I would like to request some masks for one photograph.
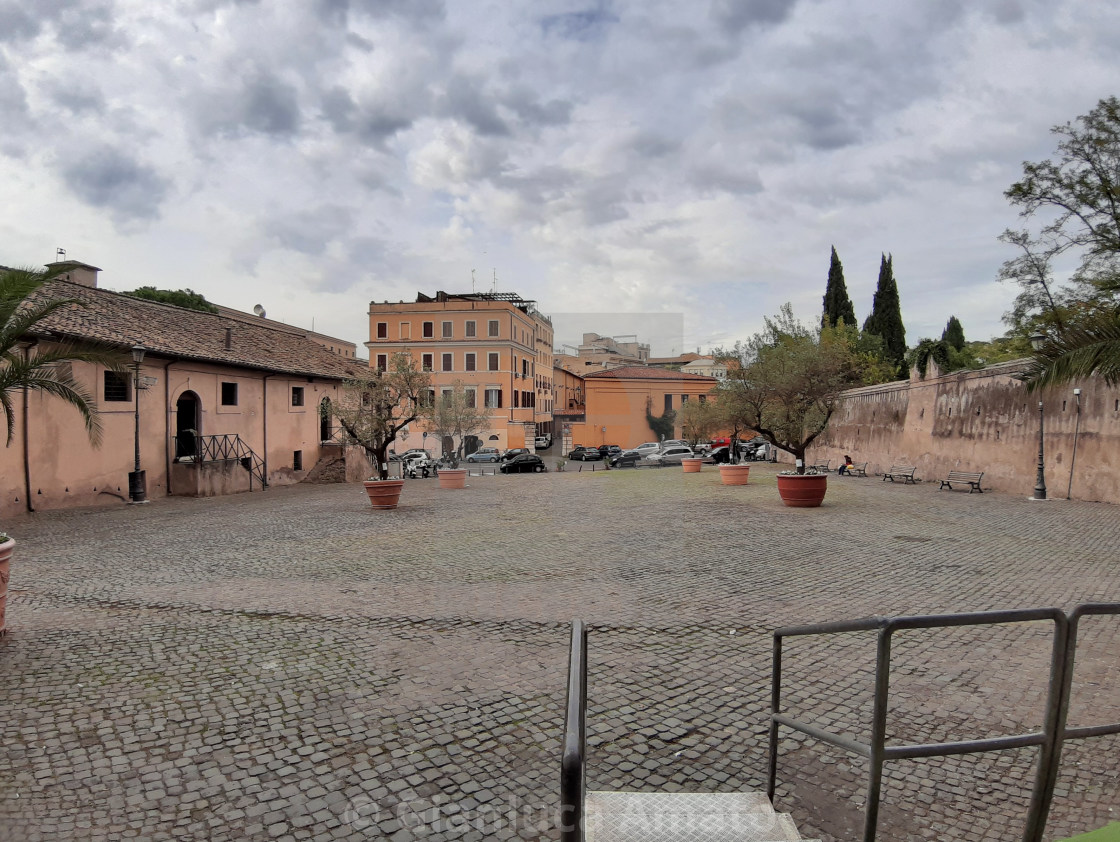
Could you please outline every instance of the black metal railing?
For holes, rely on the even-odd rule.
[[[1058,774],[1062,741],[1120,733],[1120,724],[1065,728],[1072,684],[1077,624],[1083,615],[1120,614],[1120,604],[1091,604],[1079,606],[1069,616],[1056,608],[868,619],[782,628],[774,632],[767,794],[773,802],[776,786],[779,732],[782,725],[868,759],[869,767],[863,842],[875,842],[884,762],[892,760],[967,754],[1038,746],[1038,767],[1023,835],[1024,842],[1041,842]],[[996,625],[1050,620],[1054,624],[1049,685],[1042,730],[1018,735],[950,742],[906,745],[885,745],[892,636],[900,630]],[[865,742],[803,722],[781,713],[782,641],[787,637],[873,631],[878,631],[873,709],[870,740]]]
[[[584,842],[583,812],[586,787],[585,773],[586,745],[585,721],[587,702],[587,630],[585,624],[578,619],[572,621],[565,727],[561,765],[561,842]]]
[[[250,492],[255,477],[263,488],[268,486],[263,460],[236,434],[215,435],[205,436],[188,433],[182,436],[175,437],[175,449],[178,461],[192,461],[196,463],[204,463],[222,461],[237,461],[250,473]]]

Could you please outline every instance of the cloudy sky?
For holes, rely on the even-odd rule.
[[[987,0],[889,3],[882,0],[538,0],[0,0],[0,264],[49,263],[61,246],[70,258],[98,265],[106,288],[189,287],[217,302],[247,310],[259,302],[275,318],[363,343],[370,300],[413,300],[417,291],[512,291],[535,300],[544,313],[587,315],[557,319],[559,341],[578,341],[580,332],[638,333],[659,355],[729,343],[753,333],[786,300],[806,321],[819,315],[832,244],[838,249],[859,319],[869,311],[882,251],[892,253],[909,341],[936,334],[955,313],[971,339],[1002,333],[1001,318],[1015,292],[994,280],[1009,251],[996,237],[1019,220],[1001,195],[1028,161],[1052,156],[1051,125],[1073,119],[1120,89],[1120,5],[1092,0]]]

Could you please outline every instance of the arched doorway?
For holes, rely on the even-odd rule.
[[[198,452],[198,445],[197,438],[200,434],[200,402],[197,395],[192,391],[186,391],[179,396],[176,403],[176,460],[196,457]]]
[[[321,402],[320,407],[320,442],[327,442],[331,441],[333,434],[331,412],[330,414],[331,402],[330,397],[324,397]]]

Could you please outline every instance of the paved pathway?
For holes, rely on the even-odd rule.
[[[590,782],[593,787],[727,790],[762,787],[771,631],[776,625],[883,614],[944,612],[1120,600],[1120,519],[1114,506],[1058,501],[1041,504],[1006,495],[936,492],[936,483],[901,487],[870,478],[832,478],[825,508],[786,510],[777,499],[773,466],[757,466],[747,487],[723,488],[713,470],[687,476],[674,469],[472,478],[465,492],[440,491],[431,479],[410,482],[397,512],[372,512],[357,486],[298,487],[210,500],[172,499],[145,507],[42,514],[4,524],[18,539],[8,637],[0,645],[0,839],[555,839],[559,741],[569,619],[578,615],[592,623]],[[897,646],[889,733],[897,740],[959,739],[1035,728],[1039,720],[1048,654],[1047,629],[1031,625],[984,636],[962,631],[902,637]],[[1016,840],[1031,778],[1031,751],[892,764],[884,789],[881,839]],[[825,642],[800,641],[788,649],[789,707],[859,736],[868,733],[873,638],[850,636]],[[839,752],[791,739],[782,755],[778,807],[793,811],[803,831],[829,839],[854,839],[862,802],[862,765]],[[1054,839],[1120,818],[1120,739],[1070,746],[1050,827]],[[1072,721],[1120,720],[1119,624],[1086,626]]]

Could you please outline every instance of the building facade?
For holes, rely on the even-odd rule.
[[[393,353],[408,352],[422,369],[431,373],[434,392],[451,389],[455,381],[461,381],[478,406],[489,410],[491,424],[475,444],[505,449],[532,445],[534,435],[553,433],[553,328],[550,320],[536,309],[535,302],[525,300],[513,293],[474,293],[452,294],[440,291],[433,296],[418,294],[415,302],[370,302],[370,339],[367,343],[370,367],[386,368]]]

